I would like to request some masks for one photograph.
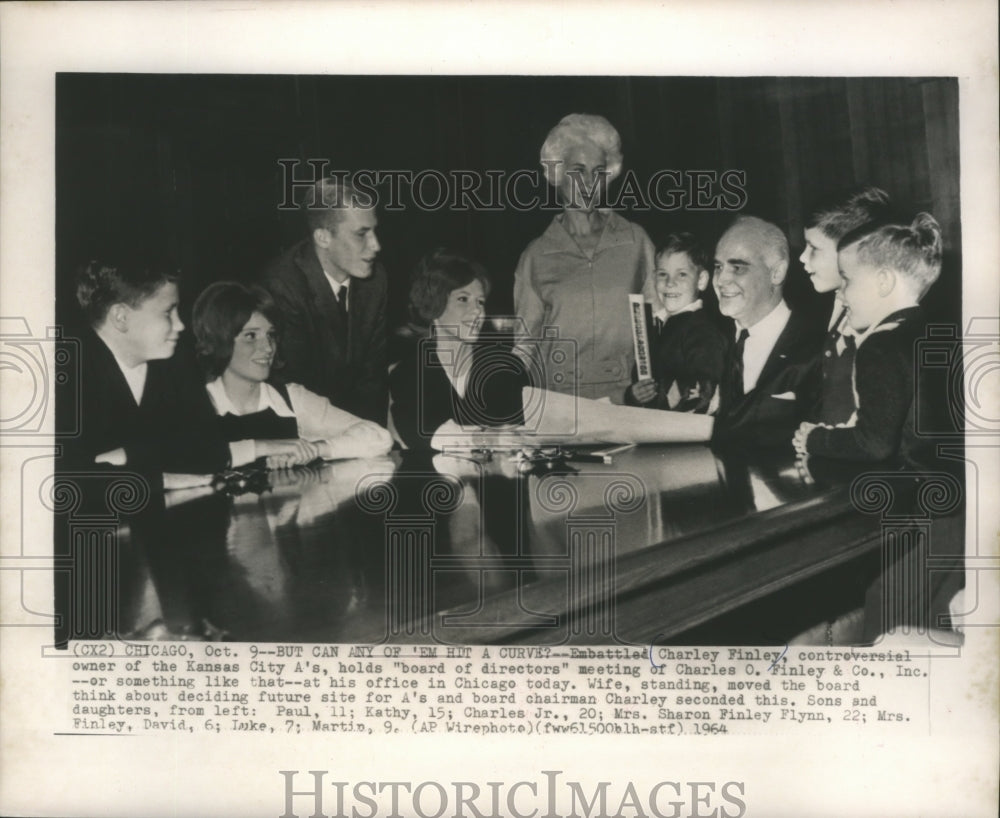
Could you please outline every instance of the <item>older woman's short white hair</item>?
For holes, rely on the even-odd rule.
[[[549,133],[540,151],[540,159],[548,183],[558,187],[562,181],[566,154],[571,148],[588,143],[601,149],[605,153],[608,181],[612,180],[620,174],[623,159],[620,136],[614,127],[604,116],[589,114],[569,114],[562,119]]]

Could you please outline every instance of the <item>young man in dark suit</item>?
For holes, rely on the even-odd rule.
[[[314,185],[311,196],[302,204],[311,234],[276,260],[262,277],[261,283],[273,295],[282,319],[280,329],[281,357],[286,365],[279,375],[329,399],[336,407],[385,426],[388,402],[386,336],[387,275],[376,260],[380,247],[376,234],[377,220],[373,201],[340,178],[324,178]]]
[[[823,327],[807,317],[791,311],[782,297],[789,261],[788,239],[777,226],[758,218],[744,216],[737,218],[717,243],[713,279],[721,314],[733,319],[732,344],[728,350],[719,392],[720,397],[713,433],[713,442],[721,445],[788,446],[788,432],[793,432],[813,404],[819,386],[814,369],[809,366],[822,341]]]

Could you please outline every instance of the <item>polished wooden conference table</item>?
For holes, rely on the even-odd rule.
[[[720,643],[783,641],[789,633],[746,632],[747,613],[814,597],[816,587],[836,592],[841,575],[868,571],[880,545],[880,517],[857,509],[851,491],[853,472],[798,469],[792,454],[722,455],[703,445],[650,445],[615,455],[612,463],[577,462],[542,464],[526,475],[505,451],[455,456],[400,451],[376,460],[332,462],[289,471],[260,473],[244,484],[148,493],[120,514],[95,569],[93,546],[77,537],[73,589],[62,597],[71,638],[200,638],[279,642],[478,644],[489,643]]]

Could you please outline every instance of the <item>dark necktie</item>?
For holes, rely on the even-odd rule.
[[[740,331],[734,350],[734,356],[732,370],[732,384],[734,397],[739,398],[744,396],[744,363],[743,359],[745,344],[749,334],[745,328]]]
[[[342,285],[335,295],[335,299],[337,311],[342,328],[347,328],[348,318],[347,300],[348,294],[348,288]]]

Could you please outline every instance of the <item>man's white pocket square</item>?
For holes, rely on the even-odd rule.
[[[780,394],[771,395],[772,398],[780,400],[795,400],[796,396],[794,392],[789,391],[789,392],[780,393]]]

